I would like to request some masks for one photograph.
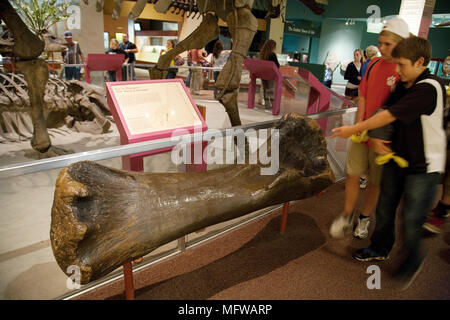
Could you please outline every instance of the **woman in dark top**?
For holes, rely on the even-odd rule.
[[[268,39],[264,44],[261,49],[259,56],[259,59],[264,60],[273,61],[278,69],[280,66],[275,51],[276,47],[276,43],[273,39]],[[265,108],[266,112],[271,112],[274,93],[274,82],[269,80],[262,80],[264,96]]]
[[[361,79],[361,72],[360,74],[361,67],[364,62],[364,55],[362,49],[356,49],[354,52],[354,61],[349,63],[347,67],[344,75],[344,79],[348,80],[346,87],[345,94],[346,98],[351,100],[356,101],[358,97],[358,87],[360,83]]]
[[[129,59],[128,55],[121,47],[120,49],[120,44],[118,40],[116,39],[111,39],[110,43],[110,47],[106,53],[109,54],[123,54],[124,56],[124,60],[123,65],[127,64]],[[110,82],[116,81],[116,72],[114,71],[108,71],[108,77]]]

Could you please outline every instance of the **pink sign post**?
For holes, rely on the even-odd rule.
[[[331,95],[333,95],[337,98],[342,101],[341,108],[346,108],[354,106],[351,101],[344,98],[334,92],[335,91],[330,90],[309,71],[305,69],[299,67],[299,74],[303,79],[309,83],[311,87],[309,95],[308,103],[307,114],[311,114],[328,111],[330,107]],[[322,119],[318,119],[317,121],[321,127],[324,134],[326,133],[327,121],[328,121],[327,117]]]
[[[282,82],[283,78],[279,70],[273,61],[269,61],[256,59],[245,59],[244,64],[250,72],[250,76],[251,80],[250,85],[248,91],[248,108],[253,109],[255,100],[256,79],[260,78],[264,80],[271,80],[275,82],[274,99],[272,113],[274,115],[278,115],[280,111],[281,98],[282,92]]]
[[[85,79],[87,83],[91,83],[90,76],[90,71],[116,71],[116,76],[118,81],[122,81],[122,65],[124,61],[125,57],[123,54],[89,54],[86,60],[85,69]]]

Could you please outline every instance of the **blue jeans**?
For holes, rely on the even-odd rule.
[[[80,71],[80,67],[66,67],[65,69],[64,67],[65,74],[65,78],[66,80],[70,80],[74,79],[80,81],[81,75]]]
[[[190,85],[190,82],[192,74],[191,73],[191,69],[189,69],[189,72],[185,82],[185,84],[189,89]],[[191,62],[188,61],[187,63],[189,67],[190,66],[192,65]]]
[[[168,71],[167,76],[166,74],[166,79],[172,79],[176,78],[177,73],[178,69],[172,68],[171,67]]]
[[[423,232],[422,227],[426,220],[428,212],[431,208],[436,195],[439,178],[439,173],[408,174],[405,169],[400,169],[392,160],[384,166],[383,171],[380,189],[380,195],[376,210],[376,226],[373,234],[371,238],[371,247],[377,252],[381,254],[388,254],[391,250],[395,241],[395,221],[397,208],[403,195],[403,202],[401,211],[403,222],[402,230],[404,239],[404,248],[402,250],[406,257],[405,263],[412,264],[416,264],[421,258],[420,247],[420,243]]]

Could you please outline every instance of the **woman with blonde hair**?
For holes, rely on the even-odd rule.
[[[214,67],[219,68],[223,68],[227,62],[230,56],[231,52],[231,50],[224,50],[224,46],[222,41],[221,40],[217,40],[215,44],[214,44],[211,61],[211,66]],[[220,70],[215,70],[213,73],[214,81],[217,81],[217,79],[220,73]],[[214,88],[214,98],[218,99],[217,98],[218,89]]]
[[[355,101],[357,100],[359,94],[358,91],[358,87],[362,78],[360,73],[361,67],[364,62],[364,54],[361,49],[357,49],[353,51],[354,60],[348,64],[344,75],[344,79],[349,80],[346,86],[345,93],[346,98]]]
[[[264,60],[273,61],[278,69],[280,66],[275,52],[276,46],[276,41],[270,39],[265,42],[260,51],[259,58],[260,60]],[[265,110],[268,112],[271,112],[274,93],[274,82],[269,80],[262,80],[265,106]]]
[[[123,66],[127,66],[129,58],[127,53],[120,47],[120,42],[116,39],[114,38],[110,40],[109,48],[107,52],[107,54],[123,54],[124,56]],[[116,81],[116,72],[114,71],[108,71],[108,77],[110,82]]]

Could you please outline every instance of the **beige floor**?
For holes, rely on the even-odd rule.
[[[59,170],[53,170],[4,179],[0,185],[0,201],[1,205],[0,224],[0,299],[54,299],[70,292],[66,285],[67,277],[58,266],[54,259],[49,240],[50,217],[55,181]],[[75,152],[80,152],[119,145],[119,135],[117,129],[114,124],[109,133],[97,136],[73,132],[66,128],[51,131],[51,135],[53,144]],[[203,90],[199,96],[193,96],[196,103],[206,107],[206,120],[208,127],[220,129],[231,126],[222,105],[212,99],[212,92]],[[0,144],[0,166],[36,160],[36,155],[30,146],[29,140],[12,144]],[[145,170],[149,172],[175,172],[184,170],[181,166],[177,166],[171,163],[168,153],[145,158]],[[261,108],[250,109],[246,108],[246,92],[240,96],[240,115],[243,123],[259,122],[276,118]],[[344,161],[346,145],[333,140],[329,142],[329,146],[339,154],[339,161]],[[117,168],[121,168],[121,158],[103,160],[99,163]],[[306,99],[298,99],[289,103],[298,107],[299,114],[305,110]],[[156,254],[175,247],[177,243],[171,243],[151,254]],[[138,71],[138,78],[146,78],[145,72]]]

